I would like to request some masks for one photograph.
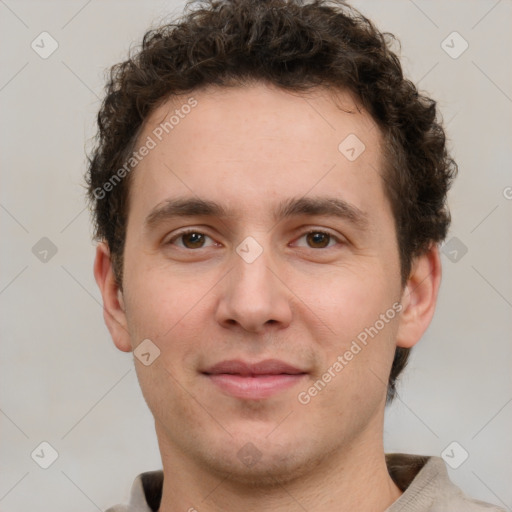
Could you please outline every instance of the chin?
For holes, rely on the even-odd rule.
[[[243,447],[235,451],[229,449],[211,450],[206,456],[201,454],[202,464],[221,478],[228,478],[231,483],[252,488],[259,487],[268,489],[285,485],[301,478],[317,468],[329,454],[315,453],[313,449],[309,454],[302,445],[301,450],[291,446],[277,445],[268,442],[261,442],[258,446],[265,445],[261,450],[256,447],[256,443],[247,441],[243,443],[230,442],[230,448],[241,445]]]

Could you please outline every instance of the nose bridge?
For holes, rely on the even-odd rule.
[[[247,330],[258,331],[263,329],[270,324],[288,325],[291,319],[291,313],[288,294],[286,288],[275,275],[275,265],[269,248],[264,247],[252,237],[248,237],[237,247],[233,257],[233,270],[230,274],[225,286],[224,292],[220,300],[217,314],[219,322],[230,325],[237,324]]]
[[[234,274],[235,285],[239,284],[242,291],[246,288],[248,292],[252,289],[254,291],[258,290],[266,293],[270,292],[271,284],[270,282],[273,276],[270,270],[270,257],[268,249],[260,254],[255,254],[253,249],[249,249],[244,256],[239,254],[244,250],[241,248],[234,260],[235,269]]]

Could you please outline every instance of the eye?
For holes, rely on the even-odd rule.
[[[179,233],[169,240],[166,244],[172,245],[176,245],[179,247],[186,249],[198,249],[214,245],[216,244],[211,237],[202,233],[198,231],[192,230],[187,231]],[[209,240],[213,243],[207,245],[205,241]]]
[[[305,239],[307,247],[315,249],[322,249],[334,246],[338,243],[341,243],[339,239],[330,233],[322,231],[315,230],[314,232],[313,230],[301,236],[298,240]],[[296,245],[304,247],[301,243]]]

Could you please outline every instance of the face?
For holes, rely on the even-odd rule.
[[[393,217],[382,181],[381,133],[369,115],[345,92],[334,97],[320,89],[302,96],[261,85],[247,87],[203,90],[160,106],[147,121],[139,139],[139,147],[151,139],[156,143],[133,171],[124,259],[123,290],[118,292],[122,329],[110,328],[117,346],[123,350],[135,349],[144,340],[151,340],[161,353],[149,366],[135,360],[142,391],[153,414],[162,452],[240,479],[296,475],[347,451],[376,442],[382,435],[382,421],[387,383],[401,322],[400,264]],[[180,114],[167,135],[160,126],[178,110]]]

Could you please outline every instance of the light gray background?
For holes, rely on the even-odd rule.
[[[181,11],[182,2],[148,1],[0,1],[1,66],[0,95],[2,118],[0,143],[1,171],[0,219],[2,238],[0,293],[2,339],[0,432],[1,436],[0,511],[97,511],[127,499],[132,480],[138,472],[161,467],[151,418],[137,384],[131,355],[115,350],[102,319],[101,299],[92,275],[94,248],[81,178],[85,167],[84,144],[95,133],[94,120],[104,88],[103,70],[126,57],[127,49],[165,15]],[[417,84],[438,100],[461,172],[450,196],[453,224],[448,238],[457,237],[468,249],[455,263],[443,254],[444,276],[436,318],[415,352],[399,389],[400,397],[389,409],[385,427],[385,450],[438,455],[454,440],[469,452],[469,458],[449,475],[466,493],[512,510],[512,371],[511,317],[512,309],[511,253],[512,199],[511,148],[512,88],[511,49],[512,1],[400,1],[361,1],[354,3],[383,29],[395,33],[401,41],[404,69]],[[60,456],[47,470],[40,468],[30,456],[42,441],[50,442]],[[60,46],[48,59],[42,59],[30,46],[42,31],[48,31]],[[440,45],[455,30],[470,44],[468,50],[454,60]],[[31,249],[42,237],[49,237],[59,251],[46,262],[39,261]]]

